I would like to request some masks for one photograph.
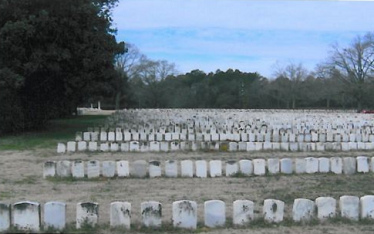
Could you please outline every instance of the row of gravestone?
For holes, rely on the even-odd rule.
[[[183,132],[182,133],[176,132],[159,132],[155,133],[137,132],[123,132],[120,130],[116,131],[112,131],[108,132],[104,131],[98,132],[80,132],[76,133],[75,141],[82,141],[119,142],[142,141],[148,142],[155,141],[202,141],[209,142],[213,141],[260,142],[374,142],[374,134],[358,133],[352,133],[348,134],[344,133],[332,133],[334,132],[321,133],[315,132],[294,134],[296,133],[281,133],[269,131],[265,132],[211,132],[207,133]]]
[[[232,152],[241,151],[290,151],[294,152],[299,151],[344,151],[367,150],[374,150],[374,142],[324,142],[311,143],[285,142],[280,143],[272,142],[209,142],[187,141],[174,141],[170,142],[166,141],[160,141],[143,142],[135,141],[118,143],[116,142],[96,142],[92,141],[88,142],[84,141],[70,141],[66,143],[58,143],[57,148],[57,153],[61,154],[66,153],[83,152],[87,151],[92,152],[159,152],[186,151],[196,151],[200,150]]]
[[[129,162],[124,160],[116,161],[103,161],[93,160],[85,162],[80,160],[72,161],[64,160],[55,162],[51,161],[44,162],[43,173],[43,177],[63,177],[86,178],[109,177],[145,177],[149,176],[151,178],[164,176],[167,177],[193,177],[204,178],[208,177],[208,171],[210,177],[219,177],[223,175],[223,162],[220,160],[212,160],[208,162],[205,160],[197,160],[194,162],[191,160],[184,160],[180,161],[180,171],[179,168],[179,162],[175,160],[167,160],[164,164],[164,173],[162,173],[161,161],[153,161],[137,160],[131,163],[131,168]],[[333,157],[329,158],[323,157],[318,158],[312,157],[290,159],[292,158],[283,158],[255,159],[251,160],[245,159],[238,161],[231,160],[225,163],[225,176],[235,176],[239,175],[248,176],[255,175],[276,174],[309,173],[307,174],[320,173],[350,174],[374,172],[374,157],[359,156],[357,157]]]
[[[41,227],[41,208],[39,203],[35,202],[24,201],[16,203],[12,205],[0,203],[0,231],[7,231],[12,226],[22,230],[40,231]],[[329,197],[318,197],[315,201],[302,198],[295,199],[293,204],[292,213],[292,218],[294,222],[307,222],[317,218],[321,221],[338,216],[336,199]],[[367,195],[360,198],[355,196],[340,196],[339,203],[340,217],[356,221],[363,219],[374,219],[374,195]],[[173,227],[178,228],[193,229],[197,229],[197,217],[198,207],[196,201],[183,200],[173,202],[172,207],[172,219]],[[47,202],[44,206],[44,220],[43,225],[44,229],[51,228],[58,230],[63,230],[66,226],[66,204],[62,202]],[[220,227],[224,227],[226,223],[226,203],[220,200],[210,200],[204,202],[204,225],[211,228]],[[130,229],[131,225],[131,203],[127,202],[118,201],[110,203],[110,226]],[[76,204],[76,228],[79,229],[86,225],[95,226],[99,220],[99,203],[84,202]],[[249,225],[254,219],[254,202],[249,200],[237,200],[233,202],[232,223],[237,226],[244,226]],[[162,204],[155,201],[141,202],[141,221],[143,226],[148,227],[162,227]],[[283,222],[285,202],[273,199],[265,199],[263,205],[262,217],[266,222],[273,223]]]

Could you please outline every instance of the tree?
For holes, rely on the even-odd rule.
[[[364,37],[357,36],[348,48],[340,48],[337,44],[333,45],[329,63],[327,64],[334,70],[334,74],[341,80],[345,88],[346,92],[350,94],[356,101],[358,110],[362,109],[362,105],[367,91],[366,87],[369,81],[373,79],[374,73],[374,37],[373,33],[367,33]]]
[[[22,118],[18,128],[6,127],[11,125],[3,122],[0,132],[37,128],[43,126],[49,119],[70,114],[75,111],[77,106],[96,93],[115,77],[114,62],[114,55],[124,52],[124,43],[117,43],[114,35],[115,31],[111,26],[111,10],[119,0],[57,0],[52,2],[48,0],[1,0],[0,8],[0,90],[6,90],[8,99],[11,99]],[[9,113],[14,113],[6,110],[0,112],[0,119],[4,120]],[[5,102],[2,98],[0,102]]]

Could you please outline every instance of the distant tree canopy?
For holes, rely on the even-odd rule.
[[[118,75],[114,68],[114,59],[116,54],[124,53],[124,43],[117,43],[114,35],[115,31],[112,27],[111,10],[118,0],[11,0],[1,0],[0,6],[0,133],[37,128],[41,126],[50,119],[70,114],[75,111],[77,106],[96,94],[100,94],[111,91],[110,82]]]

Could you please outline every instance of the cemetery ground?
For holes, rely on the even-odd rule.
[[[53,121],[45,131],[19,136],[0,138],[0,201],[12,204],[19,201],[27,200],[39,202],[42,206],[49,201],[64,201],[67,205],[67,220],[68,226],[66,232],[71,233],[124,233],[122,229],[110,229],[109,224],[109,207],[110,203],[117,200],[130,202],[132,206],[131,227],[131,233],[188,233],[192,231],[173,229],[171,222],[172,202],[185,199],[196,201],[198,205],[198,229],[192,232],[203,233],[346,233],[374,233],[374,221],[363,220],[358,222],[350,221],[339,218],[334,218],[325,222],[315,221],[305,224],[299,224],[291,221],[293,199],[304,198],[313,200],[318,197],[331,196],[338,200],[340,196],[347,195],[361,196],[374,194],[374,176],[372,172],[366,174],[342,175],[328,174],[276,175],[256,176],[246,177],[239,174],[232,177],[202,178],[114,178],[110,179],[106,178],[76,180],[71,178],[58,179],[58,178],[42,179],[43,162],[53,160],[120,160],[127,160],[131,162],[140,159],[147,160],[158,160],[162,162],[166,160],[200,159],[209,160],[218,159],[223,161],[232,160],[278,157],[329,157],[336,156],[343,157],[364,155],[370,157],[374,157],[374,152],[367,151],[363,152],[238,152],[234,153],[220,152],[205,152],[135,153],[89,153],[89,152],[59,155],[56,152],[56,144],[60,141],[66,141],[74,137],[74,133],[99,124],[106,118],[101,116],[85,116],[71,119]],[[203,226],[203,202],[212,199],[218,199],[226,202],[226,218],[227,224],[225,228],[210,229]],[[99,225],[92,229],[74,230],[76,203],[86,201],[96,202],[100,204],[99,213]],[[142,228],[140,224],[140,203],[149,200],[162,202],[163,208],[163,224],[160,230]],[[239,199],[245,199],[252,200],[255,204],[255,220],[245,228],[236,228],[231,225],[232,213],[232,202]],[[285,202],[285,220],[279,224],[267,224],[262,221],[262,207],[263,201],[268,198],[277,199]]]

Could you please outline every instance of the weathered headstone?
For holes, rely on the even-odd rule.
[[[162,173],[161,167],[161,163],[158,161],[150,161],[149,164],[149,176],[150,178],[161,177]]]
[[[246,200],[237,200],[233,202],[233,224],[239,226],[248,225],[250,221],[254,219],[254,204],[252,201]]]
[[[315,205],[314,201],[308,199],[300,198],[299,198],[294,200],[292,212],[293,216],[293,221],[299,222],[302,221],[309,221],[314,217],[315,211]]]
[[[52,161],[48,161],[44,163],[43,168],[43,178],[50,177],[54,177],[56,174],[56,163]]]
[[[62,160],[64,161],[57,161],[56,166],[56,175],[60,177],[70,177],[71,175],[71,162],[67,160]]]
[[[146,177],[147,173],[147,162],[144,160],[135,160],[131,165],[131,176],[138,177],[138,178],[142,178]]]
[[[212,200],[204,202],[204,220],[205,226],[213,228],[216,227],[224,226],[226,222],[226,213],[225,204],[223,201],[219,200]]]
[[[119,144],[114,142],[110,143],[110,151],[113,152],[117,152],[119,149]]]
[[[130,141],[129,150],[131,152],[136,152],[140,151],[140,145],[138,141]]]
[[[233,152],[238,150],[238,143],[236,142],[229,142],[229,144],[228,151],[229,151]]]
[[[142,202],[141,204],[141,208],[142,224],[147,227],[161,227],[162,221],[162,207],[161,203],[154,201],[149,201],[147,202]]]
[[[14,204],[13,205],[12,213],[13,219],[13,225],[18,229],[25,230],[29,230],[34,232],[38,232],[40,229],[41,223],[40,216],[41,218],[40,209],[40,204],[36,202],[26,201],[21,201],[23,202],[18,202]]]
[[[91,139],[91,132],[83,132],[83,140],[86,141],[90,141]]]
[[[319,165],[318,163],[318,159],[313,157],[307,157],[306,159],[305,157],[306,165],[306,173],[310,174],[317,173],[318,171]]]
[[[343,160],[343,170],[344,174],[348,174],[348,175],[356,173],[356,159],[353,157],[344,157]]]
[[[98,143],[96,141],[92,141],[88,143],[88,150],[92,152],[95,151],[99,150],[98,149]]]
[[[100,162],[97,160],[91,160],[87,162],[87,177],[90,178],[96,178],[100,176]]]
[[[320,158],[318,158],[319,170],[318,168],[319,173],[326,173],[330,172],[330,160],[328,158],[322,157]]]
[[[84,162],[81,160],[75,160],[72,164],[72,176],[75,178],[84,178],[85,174],[84,167]]]
[[[361,211],[361,218],[374,219],[374,195],[367,195],[360,198],[360,202],[361,206],[360,205]]]
[[[368,173],[369,172],[370,162],[368,157],[364,156],[359,156],[356,158],[357,162],[357,172],[366,173]]]
[[[167,160],[165,163],[165,176],[168,177],[177,177],[178,175],[178,162],[174,160]]]
[[[330,164],[331,172],[332,172],[336,174],[342,174],[343,168],[343,162],[342,158],[338,157],[333,157],[331,158],[330,159]]]
[[[68,142],[67,143],[67,152],[75,152],[76,150],[76,142],[74,141],[70,141]]]
[[[49,227],[55,229],[59,230],[63,230],[65,228],[66,224],[66,204],[62,202],[55,201],[51,201],[44,204],[44,227],[47,228]]]
[[[277,158],[270,158],[268,159],[267,160],[267,166],[269,174],[278,174],[280,170],[280,166],[279,159]]]
[[[359,220],[359,213],[360,201],[359,197],[355,196],[341,196],[339,202],[339,206],[341,213],[341,217],[346,218],[357,221]]]
[[[124,160],[121,160],[116,162],[117,176],[120,177],[128,177],[130,173],[129,166],[129,162]]]
[[[181,163],[181,176],[184,177],[193,177],[193,162],[190,160],[182,160]]]
[[[79,140],[78,144],[77,148],[78,146],[78,151],[86,151],[87,149],[87,142],[85,141],[80,141]]]
[[[239,167],[237,162],[233,160],[230,160],[226,162],[226,166],[225,170],[226,176],[231,176],[236,175],[239,171]]]
[[[81,203],[77,203],[76,210],[76,228],[79,229],[83,227],[88,226],[94,227],[98,223],[99,213],[99,204],[97,203],[87,202],[83,202]]]
[[[163,141],[161,142],[160,143],[160,151],[164,152],[168,152],[169,150],[169,142]]]
[[[296,158],[295,163],[295,171],[297,174],[301,174],[306,172],[306,162],[305,158]]]
[[[251,160],[244,159],[239,161],[239,169],[241,173],[245,175],[249,175],[253,174],[253,164]]]
[[[195,172],[196,177],[201,178],[206,178],[207,176],[207,164],[206,160],[196,160],[195,163],[196,174]]]
[[[291,159],[289,158],[284,158],[280,160],[280,167],[281,173],[288,174],[292,174],[293,172],[293,164]]]
[[[6,231],[10,228],[11,222],[11,206],[8,204],[0,202],[0,232],[4,232]]]
[[[65,153],[66,151],[66,147],[64,143],[58,143],[57,148],[57,153]]]
[[[253,162],[254,170],[254,175],[265,175],[266,173],[266,163],[264,159],[253,159],[252,162]]]
[[[172,214],[173,226],[179,228],[192,229],[196,229],[197,225],[197,204],[195,201],[181,200],[182,201],[177,201],[173,202],[172,207]]]
[[[150,151],[155,152],[159,152],[160,150],[160,142],[156,141],[151,141],[150,144]]]
[[[317,207],[317,218],[321,220],[326,220],[324,219],[335,217],[336,213],[336,201],[334,198],[330,197],[318,197],[315,201],[315,203]]]
[[[101,173],[103,177],[114,177],[116,169],[116,165],[115,161],[103,161],[101,167]]]
[[[129,202],[125,202],[115,201],[117,202],[112,202],[110,205],[110,226],[113,227],[123,227],[128,230],[130,229],[131,221],[131,205]]]
[[[269,199],[265,199],[267,200],[264,200],[263,210],[264,220],[267,222],[274,223],[278,223],[282,221],[283,221],[284,211],[284,202],[279,200]]]

